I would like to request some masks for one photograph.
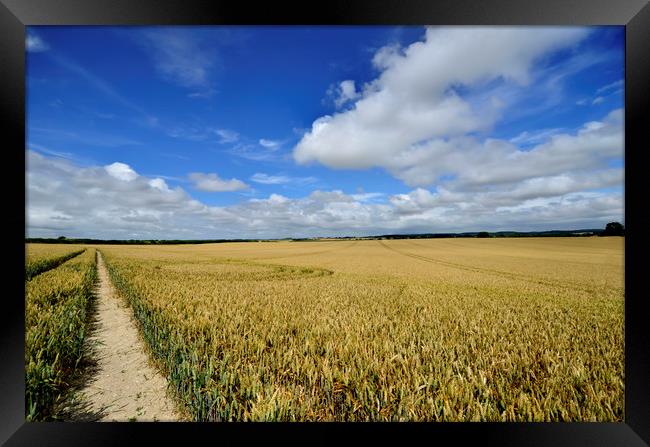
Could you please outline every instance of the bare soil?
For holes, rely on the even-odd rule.
[[[86,366],[88,372],[75,395],[74,402],[71,406],[72,420],[97,421],[174,421],[181,420],[167,394],[167,383],[165,378],[152,367],[138,332],[129,307],[117,293],[109,278],[103,258],[98,251],[97,262],[99,281],[97,292],[95,320],[91,324],[92,328],[87,340],[90,360]]]

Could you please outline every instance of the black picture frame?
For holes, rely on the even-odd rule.
[[[10,241],[4,246],[5,280],[11,285],[3,295],[3,310],[0,314],[1,343],[0,348],[0,441],[9,445],[113,445],[125,443],[161,443],[196,442],[197,435],[211,442],[223,442],[224,437],[237,441],[245,440],[252,434],[286,442],[301,436],[323,441],[347,440],[351,435],[360,436],[364,443],[395,436],[402,441],[407,434],[428,443],[463,443],[469,440],[482,444],[543,446],[550,445],[595,446],[640,446],[650,444],[650,333],[645,329],[644,295],[640,283],[643,266],[642,253],[647,212],[639,198],[645,186],[640,173],[647,131],[650,81],[650,6],[646,0],[547,0],[543,2],[516,0],[447,0],[443,1],[409,0],[369,0],[317,2],[270,2],[175,0],[0,0],[0,107],[3,126],[3,155],[7,157],[3,189],[11,204],[4,217]],[[270,24],[497,25],[624,25],[626,30],[625,103],[625,288],[625,421],[621,423],[455,423],[357,424],[301,424],[81,423],[26,423],[24,416],[24,300],[24,238],[15,236],[25,231],[25,190],[17,186],[25,177],[25,154],[19,147],[25,143],[25,26],[34,25],[153,25]]]

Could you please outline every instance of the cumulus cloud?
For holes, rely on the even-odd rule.
[[[464,138],[469,134],[488,130],[500,116],[503,104],[492,95],[477,95],[470,100],[458,94],[458,87],[478,88],[494,81],[522,87],[530,82],[532,64],[551,51],[572,46],[587,35],[585,28],[566,28],[478,27],[469,29],[460,27],[427,28],[424,39],[405,48],[393,45],[379,50],[371,61],[381,73],[375,80],[363,86],[359,94],[354,88],[354,107],[339,113],[319,117],[294,148],[293,157],[300,164],[318,162],[331,168],[357,168],[382,167],[412,186],[425,186],[435,180],[435,174],[423,174],[423,171],[438,170],[434,155],[440,152],[449,152],[451,158],[463,158],[454,154],[474,144]],[[413,180],[410,175],[416,169],[419,178]],[[352,95],[352,84],[346,90]]]
[[[26,38],[25,46],[27,51],[35,53],[38,52],[42,52],[46,51],[50,49],[49,45],[41,38],[37,35],[32,32],[28,32]]]
[[[572,176],[552,175],[538,179],[523,180],[508,188],[464,190],[452,181],[434,191],[418,187],[408,193],[383,196],[378,193],[348,194],[340,190],[316,190],[303,197],[291,198],[275,193],[263,199],[250,199],[234,205],[219,207],[206,205],[194,199],[180,187],[172,188],[160,177],[151,178],[138,174],[132,167],[120,162],[101,167],[81,167],[65,159],[45,156],[30,150],[27,154],[27,231],[29,236],[124,238],[271,238],[381,234],[401,232],[447,232],[514,229],[523,231],[556,228],[601,228],[608,221],[623,221],[624,209],[622,194],[616,191],[608,192],[602,188],[622,186],[623,169],[601,169],[593,175]],[[227,182],[214,175],[200,174],[199,180],[216,181],[220,185]]]
[[[154,178],[150,180],[149,180],[148,184],[153,188],[166,193],[172,192],[171,190],[166,183],[164,179],[160,178]]]
[[[245,183],[237,179],[223,180],[217,174],[211,173],[189,173],[189,178],[193,183],[195,188],[202,191],[213,192],[226,192],[246,189],[249,187]]]
[[[407,185],[420,186],[438,182],[447,177],[454,178],[457,184],[461,184],[465,187],[484,188],[490,185],[505,185],[531,178],[562,174],[572,175],[577,172],[584,172],[606,166],[610,160],[622,157],[624,144],[623,131],[623,112],[619,109],[610,113],[601,121],[587,123],[575,133],[561,133],[552,135],[547,141],[524,150],[506,140],[488,139],[482,142],[473,137],[458,137],[447,139],[435,139],[412,147],[393,159],[391,165],[386,168],[398,178],[402,179]]]
[[[132,181],[138,177],[137,173],[128,165],[120,162],[116,162],[103,168],[109,173],[108,174],[114,178],[125,181]]]
[[[341,108],[346,104],[359,98],[361,93],[356,90],[355,81],[351,80],[346,80],[341,82],[336,86],[332,86],[328,89],[327,94],[334,102],[336,108]]]
[[[148,236],[161,238],[173,225],[175,235],[191,234],[193,216],[207,214],[207,207],[193,199],[180,188],[170,188],[162,178],[149,178],[138,175],[129,165],[117,162],[103,167],[80,167],[64,159],[47,157],[30,150],[27,154],[27,195],[26,200],[28,233],[51,236],[66,235],[77,235],[81,237],[132,238]]]
[[[444,216],[464,216],[478,223],[482,214],[513,223],[530,211],[567,206],[566,197],[598,189],[623,187],[623,169],[609,169],[613,161],[622,159],[624,150],[623,109],[615,109],[597,121],[588,122],[576,129],[547,128],[525,131],[508,140],[482,137],[482,132],[498,120],[501,106],[491,93],[499,93],[498,98],[504,98],[504,85],[525,86],[533,77],[531,73],[533,63],[553,51],[574,44],[585,36],[585,31],[571,28],[497,28],[428,28],[424,40],[405,48],[390,46],[380,49],[371,61],[379,71],[378,78],[364,86],[353,107],[345,111],[318,118],[294,149],[294,159],[299,163],[318,162],[332,168],[346,169],[382,168],[414,189],[411,193],[392,196],[388,200],[397,215],[439,221]],[[597,200],[590,196],[579,196],[582,203]],[[601,88],[606,91],[618,88],[619,82]],[[608,197],[609,204],[621,198],[619,193]],[[497,81],[496,90],[482,88]],[[459,95],[460,89],[470,94]],[[471,94],[473,88],[482,93]],[[503,216],[493,215],[498,210]]]

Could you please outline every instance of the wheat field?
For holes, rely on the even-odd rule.
[[[95,250],[68,246],[62,247],[49,244],[40,244],[36,246],[30,244],[26,251],[36,256],[27,258],[26,272],[34,265],[46,266],[50,269],[41,271],[26,280],[25,285],[25,414],[28,421],[52,420],[56,418],[56,407],[64,397],[83,353],[83,345],[87,327],[90,308],[96,277]]]
[[[25,280],[27,281],[40,274],[56,267],[68,260],[80,254],[85,250],[83,246],[78,244],[63,245],[59,244],[26,244],[25,251]]]
[[[168,246],[97,246],[105,258],[113,283],[130,304],[152,358],[165,375],[181,412],[194,421],[622,421],[624,404],[624,238],[606,237],[578,238],[523,238],[383,240],[233,243]]]

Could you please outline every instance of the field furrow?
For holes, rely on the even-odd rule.
[[[474,265],[456,263],[447,261],[409,252],[392,247],[382,241],[378,241],[383,247],[398,254],[422,261],[462,270],[469,272],[492,275],[499,277],[517,280],[546,286],[554,288],[559,288],[573,290],[579,290],[588,293],[594,292],[598,288],[590,287],[585,287],[584,284],[567,282],[566,280],[560,281],[549,281],[542,278],[531,275],[527,275],[505,271],[478,267]],[[415,245],[421,248],[421,245]]]
[[[67,253],[57,256],[51,253],[44,256],[34,255],[28,254],[26,261],[25,272],[25,280],[27,281],[40,274],[57,267],[63,263],[77,256],[85,251],[85,248],[73,251],[68,251]]]

